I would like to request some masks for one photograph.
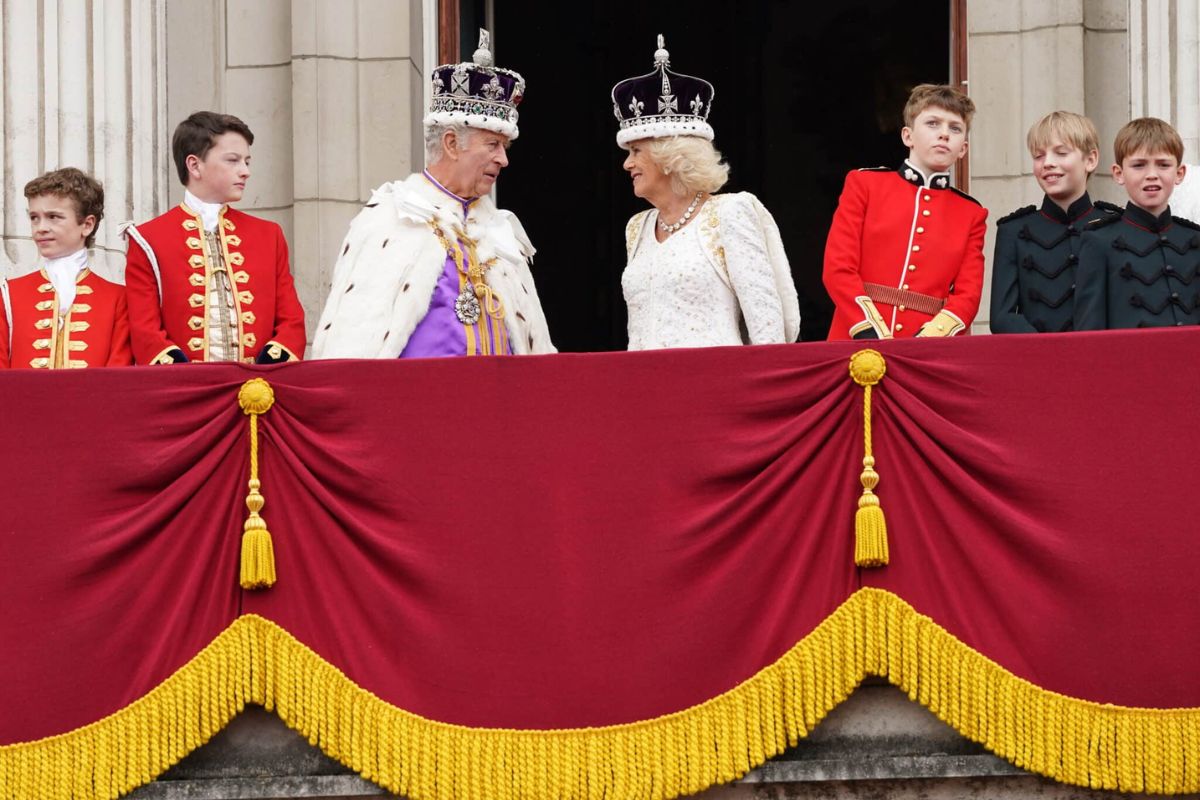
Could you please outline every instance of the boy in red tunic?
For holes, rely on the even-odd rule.
[[[32,235],[43,262],[36,271],[0,284],[4,296],[0,319],[0,368],[81,368],[103,366],[125,366],[132,363],[125,288],[99,276],[89,268],[88,249],[93,245],[96,227],[103,216],[104,192],[101,183],[76,168],[64,168],[46,173],[25,185]]]
[[[924,84],[913,89],[904,109],[903,143],[909,148],[909,156],[898,169],[881,168],[849,172],[825,246],[823,280],[836,308],[828,339],[950,336],[968,329],[978,310],[984,274],[983,248],[987,212],[976,200],[950,186],[949,168],[967,152],[967,135],[975,107],[969,97],[951,86]]]
[[[227,204],[241,200],[249,174],[250,149],[254,136],[237,116],[197,111],[177,126],[171,147],[178,176],[186,188],[183,203],[151,221],[124,229],[130,240],[127,251],[126,280],[134,356],[139,364],[180,363],[190,361],[233,361],[247,363],[277,363],[301,358],[306,342],[304,315],[290,273],[287,244],[278,224],[230,208]]]

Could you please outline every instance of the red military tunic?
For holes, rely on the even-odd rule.
[[[192,361],[209,361],[207,313],[209,306],[209,272],[214,268],[212,255],[207,252],[201,217],[183,204],[137,227],[137,231],[154,252],[160,272],[161,288],[143,246],[131,234],[127,252],[126,279],[134,356],[138,363],[163,363],[171,361],[167,353],[177,347]],[[282,230],[277,224],[225,206],[220,213],[217,228],[224,264],[235,301],[238,361],[253,363],[261,352],[276,345],[294,359],[302,357],[306,342],[303,310],[296,293],[289,267],[288,250]]]
[[[130,333],[124,287],[106,280],[88,269],[82,270],[76,280],[76,298],[64,314],[60,312],[58,295],[45,269],[8,281],[9,304],[12,317],[1,314],[0,328],[4,341],[0,348],[0,368],[77,368],[132,365],[133,361],[130,343]]]
[[[848,339],[873,329],[878,336],[912,337],[941,310],[955,319],[953,334],[970,327],[980,304],[984,270],[983,249],[987,212],[976,200],[949,187],[949,175],[940,172],[927,178],[907,162],[898,170],[885,169],[850,171],[825,245],[823,282],[836,306],[828,339]],[[882,330],[872,322],[864,300],[871,297],[882,318]],[[922,310],[909,307],[915,302]]]

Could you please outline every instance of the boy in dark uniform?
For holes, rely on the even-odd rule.
[[[1056,111],[1042,118],[1028,131],[1027,144],[1033,160],[1033,174],[1045,194],[1040,207],[1030,205],[1020,209],[998,221],[992,279],[990,326],[993,333],[1059,332],[1073,330],[1075,279],[1083,228],[1095,220],[1120,214],[1120,208],[1103,202],[1092,203],[1087,191],[1087,181],[1099,163],[1098,134],[1090,119],[1070,112]]]
[[[968,329],[977,312],[983,283],[983,249],[987,212],[976,200],[950,187],[950,167],[967,152],[967,133],[975,108],[970,98],[952,86],[924,84],[914,88],[906,104],[901,138],[910,155],[897,169],[857,170],[849,173],[827,238],[822,279],[836,307],[828,339],[951,336]]]
[[[1116,163],[1112,167],[1113,178],[1126,189],[1129,199],[1123,214],[1091,223],[1083,235],[1076,280],[1075,329],[1082,330],[1200,325],[1200,225],[1171,215],[1168,204],[1174,187],[1184,179],[1183,146],[1180,136],[1168,123],[1156,118],[1140,118],[1128,123],[1118,132],[1114,145]]]

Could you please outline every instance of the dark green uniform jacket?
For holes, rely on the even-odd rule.
[[[1200,324],[1200,226],[1188,220],[1171,216],[1168,210],[1158,217],[1130,203],[1120,217],[1099,220],[1090,224],[1083,235],[1076,280],[1075,329],[1082,330],[1180,326]]]
[[[1104,202],[1093,203],[1086,193],[1065,211],[1047,196],[1039,209],[1032,205],[1022,208],[998,221],[993,264],[990,310],[990,328],[993,333],[1059,332],[1072,330],[1076,271],[1083,229],[1091,222],[1111,216],[1118,217],[1122,209]]]

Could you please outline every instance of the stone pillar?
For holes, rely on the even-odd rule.
[[[293,121],[292,126],[296,239],[292,240],[294,273],[309,322],[310,339],[331,282],[332,269],[349,223],[377,185],[404,177],[423,166],[420,110],[423,104],[422,0],[292,0],[291,52]]]
[[[1094,197],[1123,205],[1125,201],[1124,191],[1111,180],[1112,146],[1117,131],[1131,119],[1131,79],[1128,67],[1130,47],[1130,0],[1089,0],[1084,3],[1084,81],[1086,114],[1096,123],[1100,136],[1100,164],[1091,183],[1091,192]]]
[[[1130,0],[1128,51],[1131,89],[1130,116],[1157,116],[1171,123],[1180,133],[1184,141],[1185,163],[1200,164],[1200,30],[1200,10],[1195,3],[1175,0]]]
[[[105,184],[106,208],[97,236],[92,262],[100,274],[119,281],[123,278],[124,243],[116,231],[120,222],[155,215],[166,203],[167,179],[165,164],[165,0],[70,2],[27,1],[4,4],[0,19],[0,48],[3,64],[3,100],[0,121],[3,144],[0,160],[3,188],[0,194],[4,274],[11,277],[30,272],[38,258],[29,227],[23,185],[47,170],[73,165],[91,173]]]
[[[970,4],[967,21],[970,92],[978,108],[971,134],[971,193],[990,211],[986,246],[987,272],[981,309],[973,327],[973,333],[987,332],[992,250],[994,246],[995,220],[1023,205],[1040,202],[1042,194],[1032,176],[1032,163],[1025,141],[1027,130],[1041,117],[1058,108],[1088,115],[1096,124],[1100,134],[1101,163],[1089,187],[1093,197],[1118,202],[1123,195],[1108,176],[1112,141],[1117,130],[1129,119],[1130,92],[1127,19],[1128,0],[1067,0],[1051,4],[1040,0],[978,0]]]

